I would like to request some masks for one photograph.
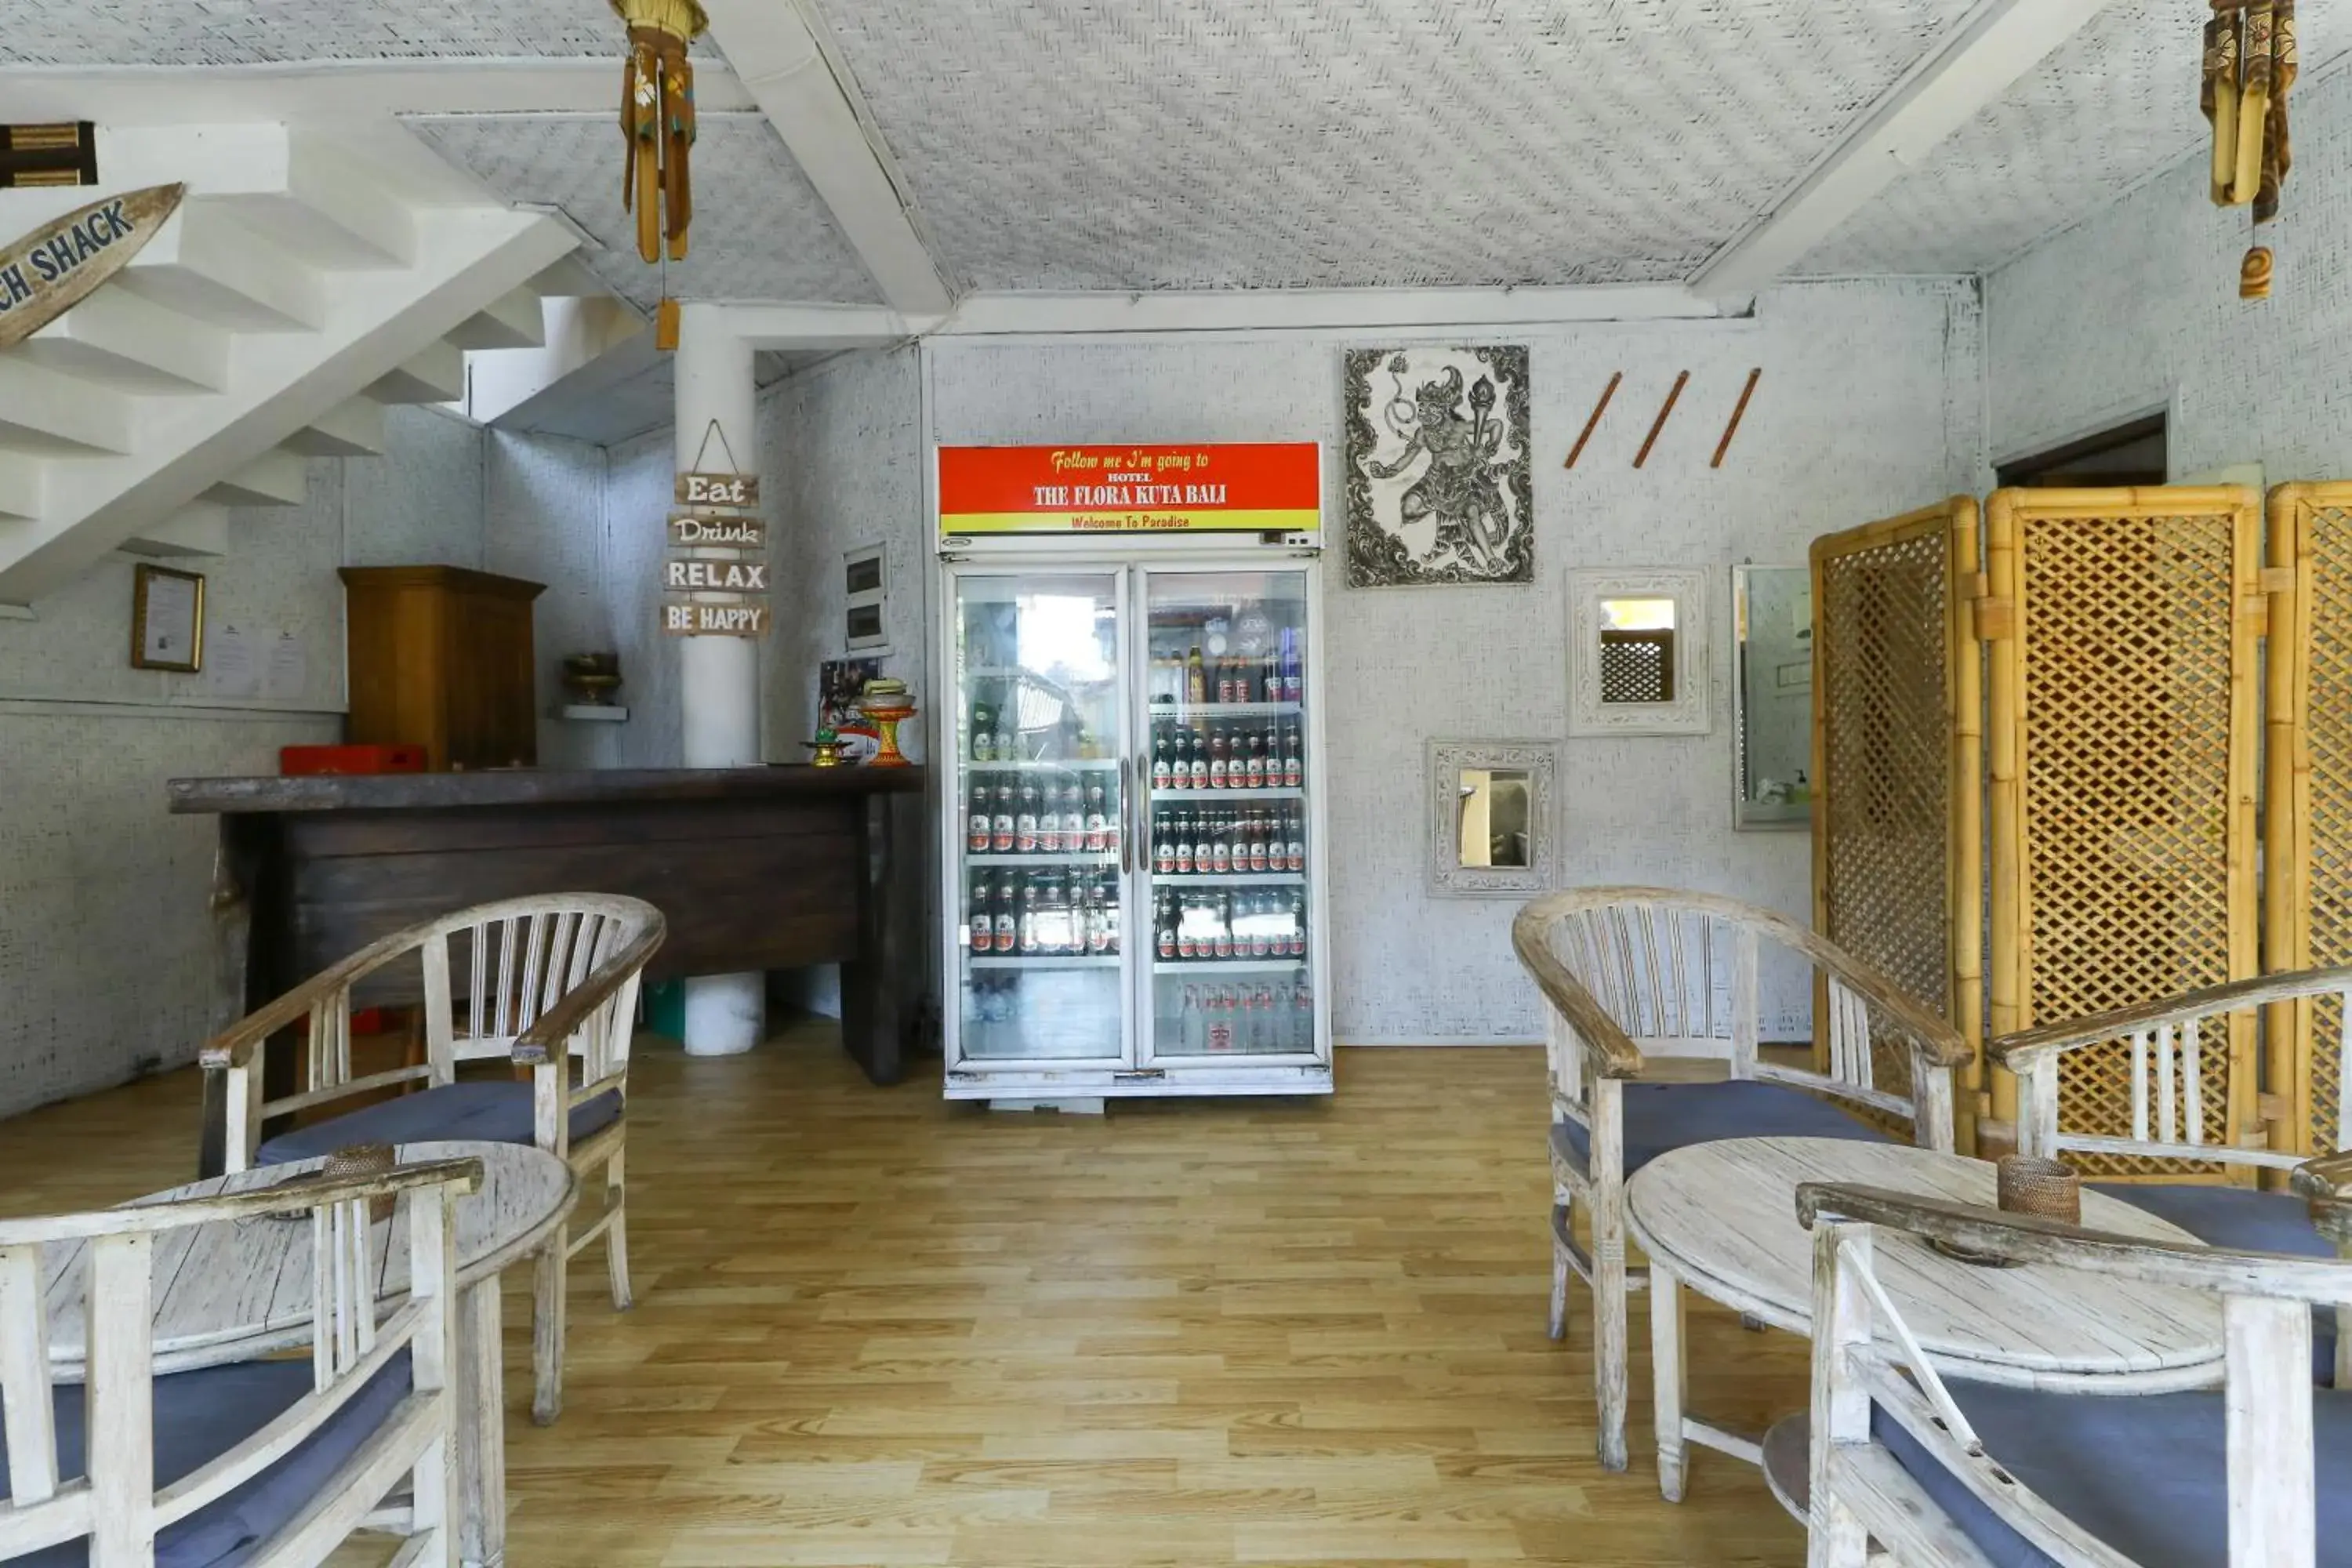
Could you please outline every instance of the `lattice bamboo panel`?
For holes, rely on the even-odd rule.
[[[2104,490],[2002,490],[1991,498],[1987,537],[1991,600],[1979,608],[1979,630],[1987,637],[1991,781],[1991,1028],[1995,1034],[2120,1007],[2254,973],[2257,962],[2254,780],[2260,715],[2256,679],[2263,615],[2259,504],[2250,489],[2178,488]],[[2120,1042],[2068,1053],[2060,1077],[2060,1124],[2075,1132],[2129,1132],[2128,1047]],[[2208,1142],[2260,1139],[2252,1020],[2234,1020],[2227,1049],[2205,1054],[2201,1098]],[[1995,1114],[2014,1120],[2014,1084],[1995,1081]],[[2129,1164],[2084,1157],[2088,1167],[2131,1174]]]
[[[1980,1043],[1979,830],[1980,742],[1977,654],[1962,619],[1978,555],[1978,509],[1974,500],[1958,496],[1938,506],[1816,540],[1811,551],[1814,615],[1814,891],[1816,929],[1958,1025],[1972,1044]],[[1891,1039],[1874,1043],[1876,1082],[1897,1092],[1909,1092],[1909,1054]],[[1974,1095],[1960,1096],[1960,1146],[1973,1148]],[[1969,1089],[1978,1082],[1973,1063],[1963,1077]]]
[[[2352,964],[2352,483],[2282,485],[2271,494],[2270,526],[2273,595],[2266,800],[2266,963],[2273,970]],[[2338,997],[2277,1007],[2265,1021],[2267,1087],[2284,1113],[2273,1130],[2273,1144],[2309,1153],[2337,1150],[2347,1142],[2344,1008]]]

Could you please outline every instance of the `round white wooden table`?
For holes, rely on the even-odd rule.
[[[462,1545],[465,1563],[495,1568],[503,1562],[505,1528],[503,1355],[499,1274],[536,1252],[577,1203],[578,1181],[562,1160],[530,1146],[468,1142],[426,1142],[397,1146],[401,1164],[474,1157],[484,1163],[483,1184],[455,1205],[460,1301],[460,1460],[466,1507]],[[155,1371],[160,1373],[253,1359],[308,1343],[313,1310],[310,1224],[263,1217],[194,1226],[171,1233],[153,1258]],[[54,1372],[79,1376],[87,1321],[79,1245],[45,1248],[44,1276]],[[394,1306],[407,1292],[408,1226],[398,1211],[371,1229],[380,1309]],[[321,1160],[260,1168],[200,1181],[131,1201],[142,1205],[257,1190],[319,1169]]]
[[[1655,1408],[1661,1489],[1669,1500],[1681,1497],[1687,1441],[1761,1463],[1758,1442],[1691,1417],[1686,1409],[1681,1291],[1685,1287],[1773,1328],[1810,1335],[1813,1289],[1813,1238],[1796,1217],[1795,1189],[1807,1181],[1864,1185],[1988,1207],[1995,1203],[1995,1170],[1990,1163],[1902,1145],[1822,1139],[1743,1139],[1694,1145],[1659,1156],[1629,1179],[1625,1198],[1629,1234],[1649,1257]],[[1876,1277],[1938,1373],[1982,1382],[2109,1394],[2153,1394],[2219,1383],[2223,1343],[2220,1304],[2209,1296],[2169,1288],[2112,1281],[2041,1265],[1989,1268],[1948,1258],[1910,1235],[1881,1233],[1874,1246]],[[2084,1226],[2140,1238],[2198,1246],[2189,1233],[2133,1205],[2086,1189],[2081,1196]]]

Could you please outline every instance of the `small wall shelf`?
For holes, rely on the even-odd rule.
[[[630,715],[627,706],[594,704],[565,704],[559,709],[558,715],[562,720],[581,721],[625,722]]]

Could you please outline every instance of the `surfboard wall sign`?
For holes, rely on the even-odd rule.
[[[89,204],[0,248],[0,349],[20,342],[69,310],[127,264],[176,211],[185,191],[182,184],[147,187]]]

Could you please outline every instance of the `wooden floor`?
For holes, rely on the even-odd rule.
[[[1343,1051],[1331,1100],[1133,1104],[1096,1119],[944,1106],[932,1081],[873,1089],[838,1051],[828,1026],[806,1025],[744,1058],[698,1061],[646,1041],[632,1073],[632,1231],[638,1306],[612,1313],[593,1252],[575,1268],[566,1413],[551,1429],[529,1424],[527,1268],[509,1279],[511,1549],[515,1568],[698,1568],[741,1564],[1554,1563],[1762,1568],[1802,1563],[1802,1537],[1749,1468],[1697,1451],[1687,1502],[1660,1500],[1636,1419],[1633,1469],[1612,1477],[1594,1464],[1589,1332],[1579,1304],[1565,1344],[1543,1335],[1548,1257],[1540,1053],[1534,1050]],[[0,1124],[0,1211],[12,1215],[113,1202],[192,1175],[199,1083],[183,1072]],[[1803,1346],[1693,1306],[1694,1408],[1757,1426],[1804,1401]],[[1635,1366],[1637,1413],[1647,1405],[1647,1366]]]

